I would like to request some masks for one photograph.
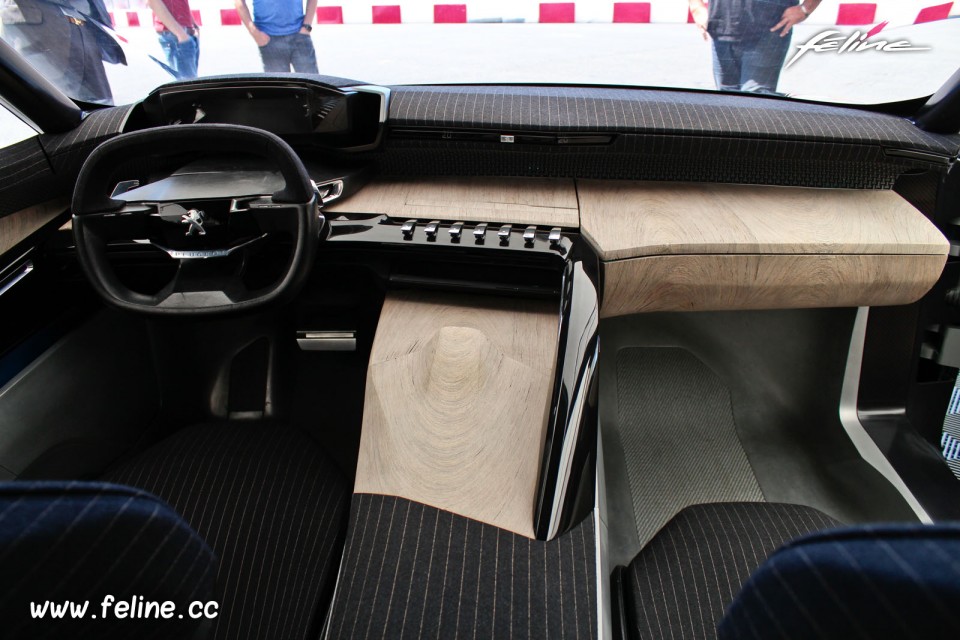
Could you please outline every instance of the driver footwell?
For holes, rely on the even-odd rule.
[[[839,420],[840,397],[855,309],[744,312],[664,313],[614,319],[601,324],[600,413],[609,514],[611,566],[628,563],[665,523],[686,506],[717,502],[777,502],[810,506],[846,524],[884,520],[916,520],[916,516],[893,486],[860,456]]]

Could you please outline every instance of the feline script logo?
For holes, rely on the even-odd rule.
[[[864,34],[856,30],[852,34],[846,35],[836,30],[828,30],[819,33],[810,38],[807,42],[797,45],[798,50],[786,65],[787,69],[808,52],[823,53],[833,52],[838,54],[860,53],[866,51],[875,51],[887,53],[897,53],[915,51],[927,51],[931,48],[916,46],[904,39],[896,41],[873,39],[889,22],[883,22]]]

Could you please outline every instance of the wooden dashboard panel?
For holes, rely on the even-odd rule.
[[[737,185],[578,181],[582,229],[603,261],[604,282],[601,318],[643,312],[886,305],[912,303],[932,287],[942,271],[950,245],[931,222],[894,192]]]
[[[583,233],[590,239],[602,260],[616,260],[643,256],[677,254],[945,254],[948,246],[940,232],[918,211],[893,191],[846,190],[744,185],[601,181],[578,181]]]
[[[685,311],[878,306],[910,303],[922,297],[938,279],[945,261],[944,256],[928,255],[895,256],[891,255],[801,255],[771,254],[733,255],[709,254],[647,257],[604,263],[604,298],[600,313],[601,318],[656,311]]]
[[[0,218],[0,254],[5,253],[35,232],[58,215],[66,211],[69,205],[68,198],[57,198],[10,214]]]
[[[331,213],[367,213],[382,214],[397,218],[410,218],[477,221],[577,228],[580,224],[576,188],[572,179],[500,178],[478,177],[473,178],[386,179],[374,181],[346,199],[332,203],[325,210]]]
[[[370,359],[355,492],[400,496],[534,538],[533,521],[538,476],[553,385],[560,314],[557,305],[546,301],[422,292],[389,293],[383,307]]]

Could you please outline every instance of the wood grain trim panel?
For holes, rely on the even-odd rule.
[[[397,218],[418,218],[448,220],[478,221],[572,228],[579,228],[579,214],[576,190],[573,179],[504,178],[476,177],[470,178],[395,179],[375,180],[347,199],[332,203],[324,209],[331,213],[368,213],[388,215]]]
[[[420,502],[532,538],[537,480],[553,386],[560,310],[550,302],[424,292],[389,293],[384,303],[369,365],[355,492],[392,495]]]
[[[944,255],[710,255],[654,256],[604,263],[604,296],[600,314],[601,318],[656,311],[688,311],[825,307],[846,307],[908,304],[922,297],[939,278],[946,260]]]
[[[700,184],[578,180],[582,233],[589,239],[603,261],[655,255],[719,254],[911,254],[946,255],[949,243],[923,215],[894,192],[718,184]]]
[[[0,218],[0,254],[5,253],[24,240],[58,215],[66,211],[69,205],[67,198],[57,198],[10,214]]]

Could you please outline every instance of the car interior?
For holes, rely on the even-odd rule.
[[[960,362],[958,291],[960,74],[929,100],[856,108],[777,98],[674,89],[493,85],[384,87],[328,76],[249,74],[172,82],[132,105],[96,108],[69,100],[0,41],[0,89],[5,103],[42,132],[0,151],[0,554],[3,637],[186,638],[494,637],[661,638],[955,637],[960,569],[960,486],[939,448]],[[105,596],[176,602],[217,601],[215,619],[31,620],[26,601],[88,599],[95,614]]]

